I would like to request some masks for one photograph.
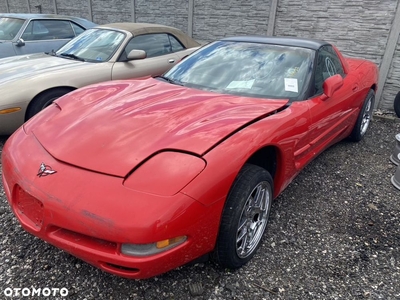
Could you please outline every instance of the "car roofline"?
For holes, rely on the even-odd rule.
[[[65,15],[47,14],[38,14],[32,13],[34,14],[24,13],[0,13],[0,17],[16,18],[21,19],[27,20],[38,19],[57,19],[62,20],[66,19],[70,20],[75,21],[83,20],[86,21],[85,19],[78,17]]]
[[[294,37],[289,37],[279,36],[275,37],[259,36],[237,36],[235,37],[230,37],[222,39],[220,41],[241,42],[266,44],[268,44],[297,47],[306,48],[316,50],[320,48],[325,45],[332,45],[325,41],[321,40],[304,38]]]

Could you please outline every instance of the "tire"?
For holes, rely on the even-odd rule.
[[[27,120],[48,106],[55,100],[71,91],[71,89],[65,88],[56,88],[58,89],[54,89],[46,91],[41,94],[40,94],[32,100],[27,109],[26,116],[26,120]]]
[[[267,226],[273,195],[273,180],[268,171],[256,165],[246,164],[239,173],[232,186],[226,201],[221,219],[221,223],[215,249],[212,255],[213,260],[223,267],[231,269],[239,268],[245,264],[253,257],[261,243],[262,237]]]
[[[375,98],[375,92],[371,89],[367,95],[365,99],[361,110],[358,117],[351,134],[350,135],[350,139],[355,142],[357,142],[361,141],[367,131],[368,128],[371,120],[374,106]]]
[[[397,116],[398,117],[400,118],[400,92],[398,92],[394,100],[394,109]]]

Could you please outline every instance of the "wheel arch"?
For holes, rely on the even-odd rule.
[[[30,101],[26,109],[25,114],[25,121],[27,121],[27,112],[28,112],[30,107],[31,107],[33,102],[38,98],[45,93],[46,93],[50,91],[60,89],[64,89],[69,90],[70,93],[72,91],[78,88],[71,86],[55,86],[57,87],[52,87],[42,91],[35,95]]]
[[[247,159],[246,163],[253,164],[258,166],[268,171],[273,179],[274,187],[274,191],[280,191],[279,183],[280,185],[279,174],[280,174],[279,169],[283,164],[281,161],[282,155],[280,148],[274,145],[268,145],[259,149],[255,152]]]

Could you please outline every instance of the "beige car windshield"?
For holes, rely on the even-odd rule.
[[[70,41],[56,52],[56,56],[61,56],[73,58],[91,62],[101,62],[108,61],[119,47],[125,36],[125,34],[117,31],[106,29],[89,29]]]

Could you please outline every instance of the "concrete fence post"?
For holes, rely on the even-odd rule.
[[[131,0],[131,19],[134,24],[136,21],[136,13],[135,8],[136,10],[136,5],[135,0]]]
[[[269,36],[273,36],[274,34],[275,25],[277,8],[278,4],[278,0],[270,0],[270,10],[268,22],[267,35]]]
[[[188,35],[191,37],[193,37],[193,27],[194,9],[194,0],[189,0],[188,17]]]
[[[28,13],[32,13],[31,12],[30,0],[27,0]]]
[[[400,4],[398,1],[396,11],[394,19],[392,24],[385,51],[380,66],[380,72],[379,77],[378,88],[376,96],[375,108],[379,108],[381,101],[383,89],[389,73],[390,67],[392,62],[396,47],[400,32]]]
[[[7,13],[10,13],[9,5],[8,0],[5,0],[6,5]]]
[[[90,0],[88,0],[88,4],[89,16],[89,20],[93,22],[92,6],[92,1]]]
[[[53,0],[54,14],[58,14],[57,4],[57,0]]]

